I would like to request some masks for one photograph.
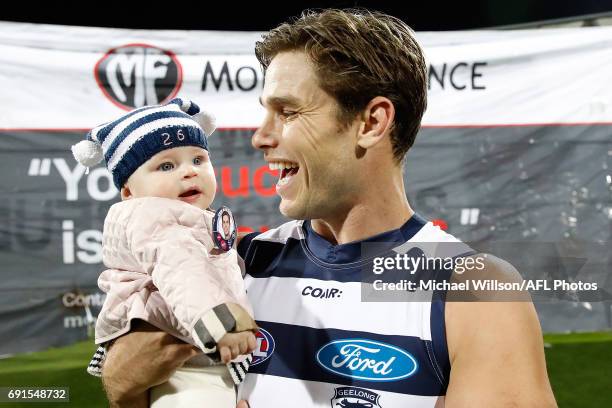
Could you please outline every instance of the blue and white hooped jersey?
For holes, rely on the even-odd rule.
[[[364,261],[361,257],[362,243],[383,243],[398,254],[419,242],[456,242],[454,257],[473,253],[471,249],[416,214],[400,228],[361,241],[334,246],[313,231],[308,221],[292,221],[261,234],[249,234],[241,241],[238,251],[245,260],[247,273],[245,283],[260,330],[253,363],[245,380],[239,388],[239,398],[248,400],[252,408],[267,408],[292,406],[305,407],[359,408],[442,407],[449,378],[450,367],[445,334],[444,299],[433,291],[428,301],[408,302],[362,302],[361,275]]]

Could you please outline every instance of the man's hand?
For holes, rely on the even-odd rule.
[[[148,407],[148,396],[147,389],[167,381],[171,374],[188,360],[199,353],[198,349],[191,345],[183,342],[145,322],[141,322],[133,326],[133,330],[115,341],[108,352],[102,371],[103,382],[111,407]]]
[[[222,361],[226,364],[240,355],[244,355],[253,351],[256,347],[256,339],[254,334],[249,331],[225,334],[218,342],[217,347]]]

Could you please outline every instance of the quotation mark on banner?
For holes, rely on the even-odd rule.
[[[464,208],[461,210],[461,214],[460,221],[461,225],[476,225],[478,222],[479,212],[479,208]]]
[[[37,158],[33,158],[30,162],[28,172],[28,176],[47,176],[50,174],[51,160],[52,159],[46,158],[41,159]]]

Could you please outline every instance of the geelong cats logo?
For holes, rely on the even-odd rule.
[[[380,396],[376,393],[366,389],[355,387],[339,387],[335,389],[335,393],[331,400],[331,408],[382,408],[379,402]]]

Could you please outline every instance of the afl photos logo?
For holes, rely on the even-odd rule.
[[[145,44],[128,44],[110,50],[95,64],[94,73],[97,83],[106,97],[117,106],[125,110],[129,110],[147,105],[161,104],[173,98],[178,92],[182,84],[182,68],[177,58],[172,52],[153,46]]]

